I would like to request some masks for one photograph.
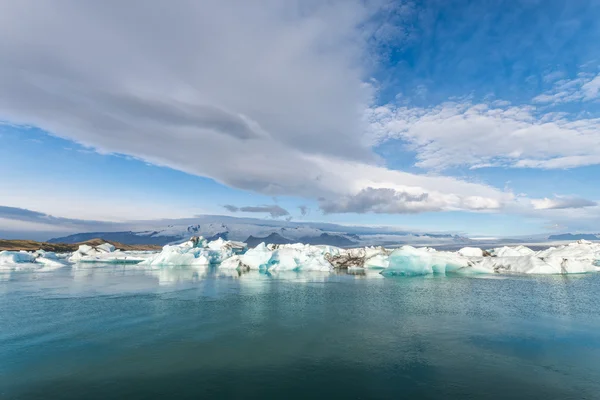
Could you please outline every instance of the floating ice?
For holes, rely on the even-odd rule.
[[[389,267],[383,274],[390,275],[420,275],[444,273],[506,273],[529,274],[569,274],[593,272],[600,271],[598,264],[600,257],[600,244],[579,241],[565,246],[553,247],[542,251],[536,252],[524,246],[518,246],[513,248],[505,247],[484,252],[479,249],[468,248],[462,249],[455,253],[443,252],[438,252],[432,249],[416,249],[409,246],[405,246],[391,253],[389,257]]]
[[[427,248],[425,249],[415,248],[411,246],[404,246],[393,251],[389,257],[389,266],[383,273],[387,275],[400,275],[405,276],[424,275],[438,273],[456,272],[467,269],[472,266],[467,257],[465,257],[457,253],[440,252]]]
[[[491,255],[498,257],[511,257],[530,256],[535,254],[535,252],[529,248],[521,245],[513,247],[508,247],[506,246],[498,248],[493,249],[489,251]]]
[[[54,253],[48,253],[46,257],[41,255],[46,253],[37,252],[33,253],[22,251],[0,251],[0,270],[43,270],[50,270],[63,267],[66,265],[59,261]]]
[[[477,262],[477,267],[484,271],[491,273],[508,273],[531,274],[570,274],[592,272],[599,271],[600,269],[594,265],[592,261],[573,258],[553,257],[542,257],[536,255],[532,256],[508,257],[487,257]]]
[[[483,257],[485,252],[482,249],[473,247],[465,247],[456,252],[460,255],[466,257]]]
[[[239,242],[225,241],[220,238],[209,243],[202,237],[194,237],[190,241],[177,245],[168,245],[164,246],[161,252],[150,257],[143,261],[140,265],[165,266],[205,266],[213,264],[217,264],[233,256],[242,253],[246,248],[246,244]]]
[[[105,242],[104,244],[94,247],[87,245],[80,245],[78,249],[68,258],[68,261],[74,263],[80,262],[81,263],[138,263],[152,256],[153,252],[139,251],[132,251],[124,252],[115,249],[114,245]]]
[[[480,273],[487,274],[501,273],[534,274],[568,274],[600,271],[600,243],[581,241],[536,252],[524,246],[504,247],[487,250],[471,247],[465,247],[455,252],[439,251],[429,247],[419,248],[404,246],[392,251],[381,247],[371,247],[344,249],[332,246],[317,246],[298,243],[281,245],[266,245],[262,243],[254,248],[248,249],[245,243],[219,239],[209,242],[202,237],[194,237],[189,241],[176,245],[165,245],[161,252],[142,252],[120,251],[108,243],[97,246],[81,245],[74,253],[58,254],[41,250],[34,252],[0,251],[0,269],[7,270],[32,269],[39,270],[63,267],[68,263],[137,263],[141,266],[164,267],[192,266],[198,268],[214,265],[213,270],[234,271],[258,270],[273,273],[309,271],[321,271],[348,270],[358,274],[379,270],[384,276],[395,275],[406,276],[449,273],[464,274]]]
[[[381,269],[384,275],[416,275],[458,273],[487,273],[560,274],[590,272],[600,270],[596,265],[600,259],[600,245],[586,242],[580,242],[536,252],[524,246],[503,247],[486,251],[478,248],[466,247],[456,252],[437,251],[432,248],[416,248],[409,246],[404,246],[391,252],[383,247],[374,247],[343,249],[331,246],[315,246],[302,244],[268,245],[262,243],[251,249],[247,249],[244,243],[227,241],[220,239],[207,243],[205,239],[197,237],[188,242],[175,246],[165,246],[162,251],[142,264],[161,266],[203,266],[215,264],[222,270],[260,270],[273,272],[290,271],[330,271],[337,269],[363,270],[368,269]]]

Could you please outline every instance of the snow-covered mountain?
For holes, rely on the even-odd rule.
[[[449,245],[471,243],[469,239],[458,235],[429,233],[420,233],[401,231],[386,227],[364,227],[317,223],[286,222],[282,221],[212,216],[201,216],[196,223],[188,224],[169,224],[159,228],[110,232],[90,232],[73,234],[68,236],[49,239],[50,243],[76,243],[96,238],[128,244],[153,244],[162,245],[189,239],[192,236],[203,236],[212,241],[220,237],[224,239],[247,242],[251,247],[263,241],[269,243],[285,243],[300,242],[310,244],[326,244],[341,247],[350,247],[358,245],[367,245],[430,244]]]
[[[548,240],[561,241],[565,241],[586,240],[593,241],[600,240],[600,234],[580,233],[576,234],[568,233],[562,234],[556,234],[548,236]]]

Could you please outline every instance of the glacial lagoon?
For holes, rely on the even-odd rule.
[[[143,268],[130,264],[79,264],[48,271],[3,271],[0,281],[0,399],[211,398],[425,398],[436,399],[495,398],[594,399],[600,392],[600,313],[598,309],[600,274],[531,276],[517,275],[431,275],[411,277],[385,277],[377,272],[280,272],[221,270],[215,267]]]

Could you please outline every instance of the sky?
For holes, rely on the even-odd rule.
[[[202,214],[374,226],[379,225],[481,236],[511,236],[565,232],[600,232],[600,0],[422,1],[357,0],[185,0],[79,1],[0,0],[0,232],[28,233],[66,227],[72,219],[107,223],[140,220],[188,218]],[[51,217],[42,223],[15,215],[14,208]]]

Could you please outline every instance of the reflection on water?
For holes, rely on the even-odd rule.
[[[377,271],[326,273],[283,272],[272,274],[255,271],[241,272],[211,268],[150,268],[116,265],[85,265],[45,273],[11,272],[0,284],[0,398],[250,398],[566,398],[596,398],[600,390],[600,314],[597,310],[600,275],[527,277],[505,276],[383,278]]]

